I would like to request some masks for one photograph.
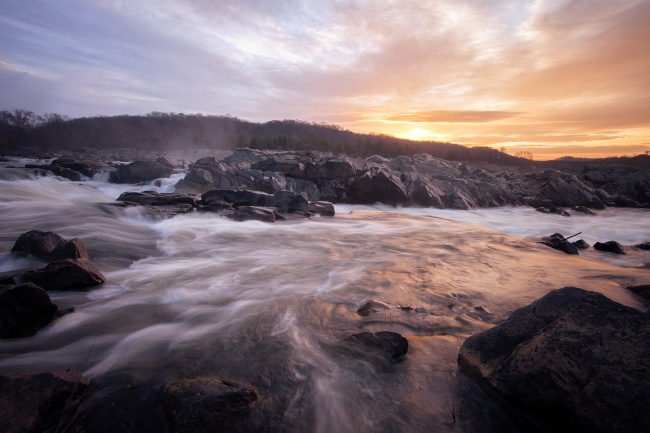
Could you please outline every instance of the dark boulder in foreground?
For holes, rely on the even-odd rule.
[[[177,433],[188,433],[208,431],[228,431],[238,422],[245,418],[251,410],[253,404],[258,398],[256,391],[252,387],[232,381],[224,380],[212,377],[200,377],[178,380],[168,385],[164,392],[164,403],[165,411],[172,424],[172,432]]]
[[[614,302],[600,294],[571,287],[551,292],[532,304],[516,311],[502,324],[467,339],[461,347],[458,360],[461,369],[480,384],[491,395],[519,417],[531,430],[571,432],[614,433],[650,431],[649,395],[650,383],[650,315]]]
[[[597,242],[593,246],[596,250],[618,254],[626,254],[622,246],[618,242],[614,241],[603,242],[605,243]]]
[[[354,334],[344,340],[343,343],[352,344],[358,347],[370,348],[373,351],[378,351],[390,361],[399,361],[408,353],[408,340],[399,333],[384,331],[374,333],[365,332]]]
[[[24,373],[0,373],[0,430],[4,433],[34,433],[46,431],[66,431],[82,399],[87,395],[88,383],[87,379],[75,372],[49,372],[36,374]]]
[[[39,269],[25,269],[0,273],[0,285],[12,285],[28,283],[33,283],[41,287],[46,290],[77,290],[101,284],[105,282],[105,278],[97,268],[87,259],[65,259],[51,262],[43,268]]]
[[[37,230],[33,230],[20,235],[11,250],[12,253],[23,255],[30,254],[42,260],[49,262],[58,260],[83,258],[84,259],[89,259],[86,249],[82,241],[77,238],[67,241],[56,233]]]
[[[32,283],[29,283],[17,286],[6,286],[0,287],[0,338],[18,338],[34,335],[37,331],[50,323],[57,317],[58,307],[52,303],[50,298],[46,291]]]

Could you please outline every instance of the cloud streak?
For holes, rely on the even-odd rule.
[[[74,116],[164,111],[230,114],[256,121],[291,118],[313,121],[331,121],[360,132],[378,132],[414,137],[415,127],[422,138],[497,146],[515,142],[545,143],[556,148],[593,140],[614,154],[625,147],[650,142],[650,10],[649,1],[507,0],[372,1],[260,0],[170,0],[129,2],[117,0],[36,0],[29,2],[6,0],[0,18],[0,36],[3,41],[0,63],[1,108],[21,107],[40,112],[59,112]]]

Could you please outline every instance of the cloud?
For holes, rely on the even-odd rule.
[[[159,111],[225,113],[256,121],[287,118],[334,122],[352,130],[401,134],[416,126],[450,141],[484,143],[598,141],[617,146],[633,141],[647,143],[650,133],[650,43],[650,3],[646,0],[607,1],[553,0],[510,1],[454,0],[319,1],[199,0],[122,1],[36,0],[29,2],[5,2],[0,20],[3,48],[0,59],[1,108],[23,107],[37,112],[57,111],[74,116]]]
[[[437,110],[434,111],[399,114],[385,117],[385,120],[401,122],[416,122],[435,123],[440,122],[477,123],[490,122],[514,117],[522,113],[516,112],[494,111],[463,111]]]

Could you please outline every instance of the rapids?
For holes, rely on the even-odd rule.
[[[133,385],[210,374],[250,383],[260,392],[259,409],[242,429],[249,431],[316,432],[374,432],[495,431],[514,427],[471,387],[460,380],[455,361],[463,339],[503,321],[510,313],[557,288],[571,285],[600,292],[621,303],[640,309],[648,308],[622,286],[650,283],[650,253],[640,252],[616,260],[598,252],[572,257],[533,242],[556,231],[567,235],[582,231],[587,242],[614,240],[627,244],[649,240],[647,210],[608,210],[595,217],[558,217],[520,208],[455,211],[337,206],[337,217],[274,223],[234,222],[212,214],[194,213],[163,220],[149,220],[136,208],[118,208],[110,205],[123,190],[171,190],[174,179],[161,185],[110,185],[96,179],[70,183],[54,177],[32,177],[16,170],[0,169],[0,271],[20,268],[33,262],[12,257],[8,252],[19,235],[31,229],[51,230],[67,238],[80,237],[108,282],[86,292],[49,292],[54,302],[62,308],[74,306],[76,311],[59,319],[31,338],[0,341],[0,371],[42,371],[79,368],[89,377],[114,377],[124,378]],[[346,352],[339,342],[353,333],[384,330],[399,332],[410,340],[409,353],[403,362],[395,364]],[[368,300],[381,301],[387,308],[363,317],[355,311]]]

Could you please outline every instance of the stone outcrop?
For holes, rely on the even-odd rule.
[[[337,203],[372,203],[379,202],[392,205],[419,206],[459,209],[527,204],[549,213],[571,215],[563,208],[572,208],[577,212],[590,214],[592,209],[602,209],[607,205],[632,206],[636,207],[650,204],[650,200],[630,190],[611,188],[607,191],[601,187],[605,183],[589,182],[595,177],[576,173],[570,173],[557,170],[545,170],[523,174],[500,171],[491,172],[462,163],[444,160],[427,155],[401,156],[391,159],[375,156],[363,159],[318,152],[279,152],[248,149],[237,149],[232,155],[220,161],[213,158],[203,158],[190,165],[186,178],[175,185],[179,191],[203,193],[213,189],[241,189],[261,191],[271,194],[281,190],[305,193],[311,202],[322,200]],[[641,182],[636,187],[648,189]]]
[[[197,377],[199,378],[182,379],[168,384],[164,392],[164,405],[167,416],[171,422],[173,433],[191,433],[201,431],[230,431],[235,425],[249,414],[258,396],[254,388],[237,382],[211,377]]]
[[[68,425],[77,408],[87,394],[88,380],[76,372],[69,372],[27,373],[0,373],[0,431],[7,433],[37,433],[47,431],[67,431]]]
[[[579,255],[579,247],[565,239],[564,236],[558,233],[556,233],[546,238],[544,237],[540,243],[555,249],[562,251],[567,254],[574,255]]]
[[[539,300],[513,313],[504,323],[467,339],[462,346],[458,358],[460,369],[480,384],[487,392],[526,423],[530,430],[571,432],[614,433],[650,431],[650,414],[647,410],[650,379],[650,315],[614,302],[600,294],[570,287],[551,292]]]

